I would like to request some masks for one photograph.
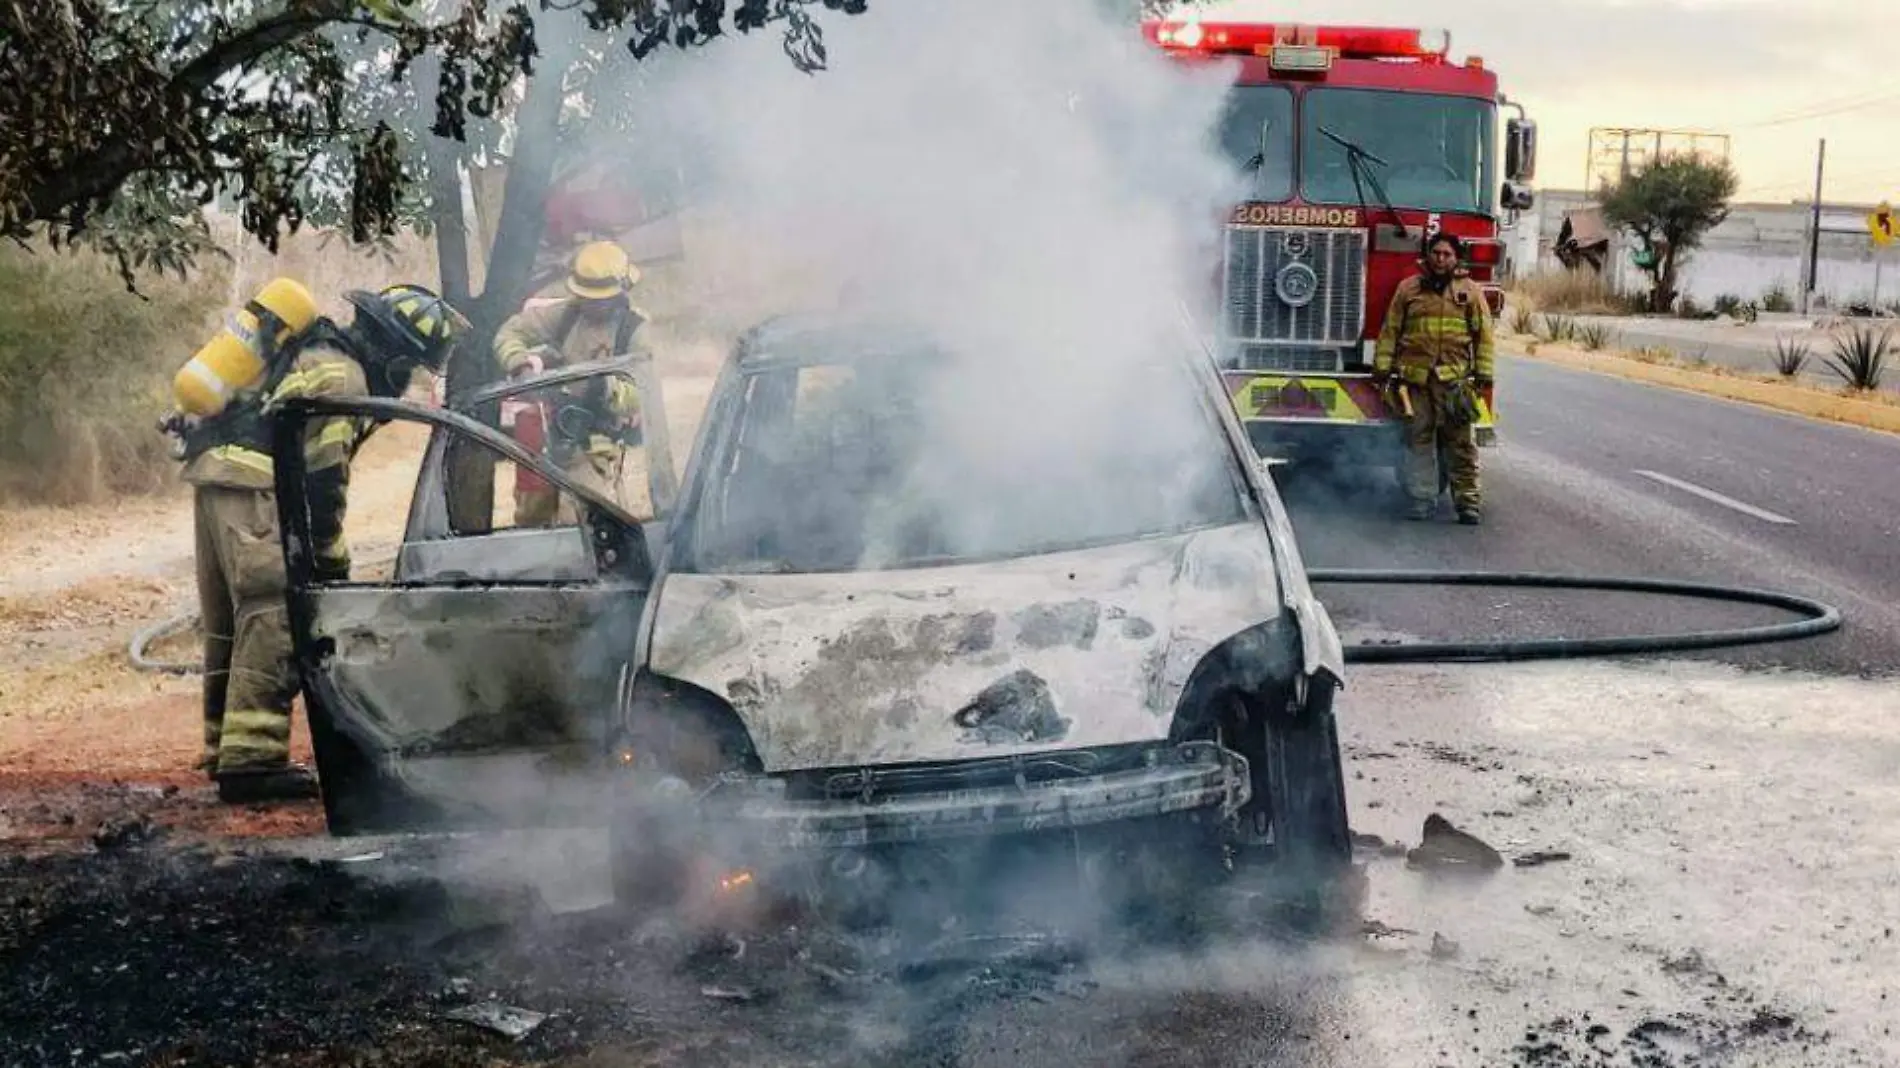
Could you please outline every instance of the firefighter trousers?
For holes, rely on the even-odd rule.
[[[580,523],[578,500],[551,485],[542,484],[527,488],[516,488],[514,522],[517,527],[571,526]],[[595,490],[613,501],[621,502],[621,480],[626,456],[623,448],[590,452],[579,451],[565,463],[560,465],[562,471],[579,485]]]
[[[197,581],[204,642],[204,767],[215,772],[279,768],[288,763],[292,701],[298,689],[285,604],[286,578],[272,492],[201,484],[195,491],[195,545]]]
[[[1440,457],[1446,466],[1444,474],[1459,513],[1477,513],[1482,505],[1479,475],[1479,454],[1471,422],[1457,411],[1451,394],[1459,385],[1435,380],[1422,385],[1408,385],[1413,397],[1412,413],[1406,421],[1403,479],[1406,492],[1414,506],[1435,504],[1440,494]]]

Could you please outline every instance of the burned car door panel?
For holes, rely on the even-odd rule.
[[[278,468],[279,500],[290,570],[292,629],[330,825],[335,832],[546,823],[597,810],[600,760],[653,572],[638,519],[497,432],[455,412],[392,401],[348,401],[292,406],[278,416],[278,446],[298,440],[300,420],[324,411],[429,424],[432,430],[392,578],[386,582],[316,582],[306,556],[308,504],[294,448]],[[571,525],[493,529],[461,537],[448,529],[445,468],[451,441],[485,450],[571,494],[579,520]]]

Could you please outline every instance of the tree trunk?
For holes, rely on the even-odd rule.
[[[1665,248],[1658,265],[1655,296],[1658,307],[1654,310],[1666,314],[1671,311],[1676,299],[1676,249],[1673,244]]]
[[[494,243],[485,259],[483,291],[468,307],[473,333],[451,368],[448,385],[451,404],[495,380],[499,373],[493,357],[493,340],[501,325],[519,310],[528,293],[528,284],[545,226],[546,202],[554,169],[566,71],[575,55],[572,43],[551,39],[513,121],[514,145],[509,160],[501,215]],[[453,448],[448,457],[448,508],[452,529],[469,533],[491,530],[494,511],[494,456],[479,447]],[[499,412],[491,405],[467,413],[491,426],[499,424]]]

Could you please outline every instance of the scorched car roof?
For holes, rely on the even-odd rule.
[[[841,313],[801,313],[774,317],[751,328],[741,340],[737,354],[739,370],[750,373],[771,368],[845,363],[900,354],[934,351],[938,348],[921,328],[897,320]]]

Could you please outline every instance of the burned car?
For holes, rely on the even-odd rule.
[[[280,449],[279,490],[292,582],[291,615],[331,831],[610,822],[630,857],[659,839],[847,861],[888,850],[1146,825],[1191,826],[1209,850],[1258,848],[1311,865],[1343,864],[1351,852],[1332,699],[1342,674],[1340,641],[1308,586],[1287,517],[1226,398],[1211,359],[1188,343],[1132,367],[1026,366],[947,353],[921,330],[820,316],[771,320],[742,337],[720,370],[678,486],[669,461],[649,466],[651,515],[579,486],[496,430],[461,412],[379,400],[298,402],[279,416],[280,442],[294,443],[313,412],[418,421],[434,427],[400,555],[388,581],[320,583],[310,577],[296,448]],[[450,491],[456,450],[475,449],[555,483],[582,503],[574,526],[527,530],[456,522]],[[646,441],[664,442],[665,417],[647,420]],[[663,392],[647,361],[642,395]]]

